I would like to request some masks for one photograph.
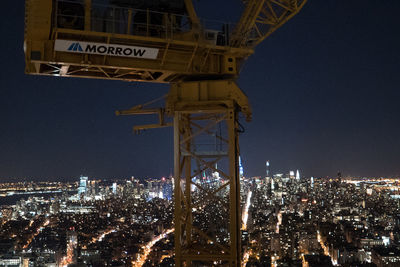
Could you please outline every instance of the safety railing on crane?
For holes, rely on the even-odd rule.
[[[90,29],[85,28],[86,21],[85,4],[85,0],[55,0],[55,7],[56,11],[53,21],[53,27],[60,29],[87,30],[96,32],[132,35],[163,38],[179,40],[184,38],[182,34],[192,31],[192,25],[189,17],[185,15],[124,7],[99,3],[92,1],[90,15]],[[201,28],[205,40],[212,44],[224,46],[229,44],[230,33],[235,25],[214,20],[207,20],[201,19]]]

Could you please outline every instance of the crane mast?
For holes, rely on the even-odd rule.
[[[165,108],[151,108],[141,105],[125,110],[117,111],[117,115],[157,114],[160,120],[154,124],[135,126],[134,131],[173,126],[174,132],[174,200],[175,266],[209,266],[213,265],[240,266],[242,262],[240,200],[240,185],[238,165],[239,149],[238,135],[240,131],[239,113],[243,114],[247,121],[251,120],[251,108],[246,96],[236,84],[240,66],[254,51],[255,46],[299,12],[307,0],[246,0],[242,17],[236,27],[225,23],[211,24],[198,18],[191,0],[108,0],[58,0],[26,0],[24,49],[27,74],[158,83],[170,83],[170,91],[165,99]]]

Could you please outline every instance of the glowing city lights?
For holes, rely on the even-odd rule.
[[[154,245],[161,240],[167,237],[167,235],[173,232],[174,230],[174,228],[166,230],[166,231],[149,242],[141,247],[142,251],[142,253],[138,255],[138,259],[136,261],[132,262],[132,267],[141,267],[146,261],[148,256],[151,252]]]

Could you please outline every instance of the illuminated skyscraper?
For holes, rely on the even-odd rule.
[[[300,179],[300,173],[298,169],[296,172],[296,180],[299,181]]]
[[[81,176],[80,179],[80,181],[78,189],[78,195],[80,196],[81,194],[85,194],[87,190],[88,178],[89,177]]]
[[[162,183],[162,187],[163,197],[169,200],[173,199],[172,198],[173,187],[172,185],[173,179],[167,179],[163,178]]]
[[[112,190],[113,194],[116,194],[117,192],[117,184],[115,181],[112,186]]]
[[[241,179],[243,176],[243,172],[244,174],[243,170],[242,161],[241,162],[241,158],[239,155],[239,174]]]
[[[268,159],[266,162],[266,177],[270,177],[270,163]]]

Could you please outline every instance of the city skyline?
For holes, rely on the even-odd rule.
[[[174,266],[175,261],[173,239],[174,227],[172,223],[173,205],[173,179],[154,179],[143,181],[132,178],[117,182],[105,182],[82,176],[72,182],[0,183],[0,239],[2,245],[0,251],[0,264],[16,266],[71,266],[76,263],[85,266],[132,266],[137,267],[160,266]],[[284,175],[275,175],[270,177],[241,179],[240,200],[241,245],[243,257],[240,266],[246,267],[265,266],[313,267],[318,266],[368,267],[397,266],[400,261],[399,235],[400,182],[396,179],[331,179],[310,178],[298,179],[297,170]],[[209,201],[201,209],[194,209],[194,219],[200,228],[211,224],[216,226],[207,230],[217,232],[217,238],[223,238],[225,232],[217,230],[224,226],[224,209],[217,208],[219,202]],[[223,184],[223,178],[211,173],[205,177],[199,174],[192,181],[203,188],[214,190]],[[200,188],[193,186],[191,190],[195,201],[201,200]],[[228,192],[220,192],[222,197]]]
[[[322,2],[309,2],[296,17],[256,49],[255,55],[251,56],[241,74],[239,84],[249,97],[254,113],[253,123],[242,123],[246,131],[240,137],[242,159],[249,177],[265,174],[265,159],[271,160],[272,170],[302,169],[306,176],[334,176],[339,171],[350,176],[399,176],[400,172],[397,155],[400,148],[397,100],[400,93],[397,89],[400,79],[397,73],[400,61],[397,51],[400,41],[394,31],[398,23],[396,11],[400,4],[397,0],[378,4],[368,1],[361,7],[352,2],[331,0]],[[169,175],[173,165],[172,129],[156,129],[135,137],[131,132],[131,126],[149,122],[146,118],[119,118],[114,115],[115,110],[126,108],[152,100],[166,93],[168,88],[162,85],[95,80],[36,77],[23,74],[24,63],[23,48],[24,4],[7,2],[4,7],[11,12],[6,13],[0,30],[3,36],[8,36],[7,41],[0,43],[4,59],[1,65],[0,118],[2,125],[0,148],[0,177],[18,178],[23,177],[42,178],[75,177],[83,173],[97,177],[128,177],[133,174],[143,177]],[[203,1],[197,4],[200,16],[236,22],[242,7],[239,0],[226,10],[224,1],[213,3]]]

